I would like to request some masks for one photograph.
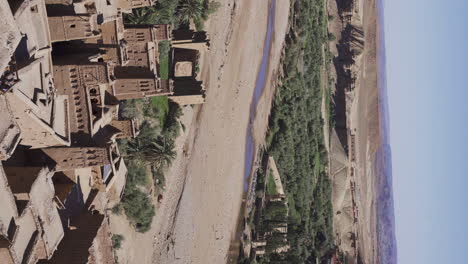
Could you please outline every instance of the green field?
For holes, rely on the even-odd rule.
[[[156,113],[156,117],[159,121],[162,126],[165,124],[166,119],[169,112],[169,101],[167,96],[157,96],[151,98],[151,106],[154,112]]]
[[[169,78],[169,70],[170,64],[169,60],[170,54],[170,42],[168,41],[162,41],[158,43],[159,55],[159,74],[161,79],[164,80],[168,80]]]
[[[267,174],[267,179],[266,194],[269,195],[274,195],[278,194],[276,188],[276,184],[273,177],[271,170],[269,170],[269,172]]]

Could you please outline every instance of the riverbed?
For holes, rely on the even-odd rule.
[[[278,67],[287,27],[289,8],[289,0],[276,1],[275,29],[271,31],[271,44],[266,69],[264,90],[254,92],[263,59],[265,41],[267,37],[268,15],[271,5],[269,1],[256,1],[222,0],[220,10],[212,16],[205,26],[210,38],[210,50],[200,56],[200,77],[203,81],[206,89],[206,104],[194,108],[194,116],[191,125],[186,126],[187,139],[182,145],[182,156],[177,158],[166,177],[166,188],[163,200],[156,211],[154,237],[154,252],[153,263],[222,263],[227,261],[230,243],[234,236],[245,187],[245,162],[247,132],[252,131],[254,145],[258,144],[265,133],[273,94],[272,83]],[[251,120],[251,111],[255,112],[255,121]],[[256,105],[256,109],[252,110],[252,105]]]

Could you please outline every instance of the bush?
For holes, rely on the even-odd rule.
[[[167,138],[173,139],[177,138],[180,132],[180,124],[178,120],[182,114],[182,110],[178,104],[170,101],[169,106],[169,113],[163,128],[163,136]]]
[[[273,177],[272,172],[270,169],[269,172],[267,174],[267,184],[266,191],[267,195],[277,195],[276,184]]]
[[[162,168],[153,168],[152,172],[155,184],[157,187],[162,188],[165,184],[165,177]]]
[[[152,220],[155,214],[155,208],[151,201],[146,194],[142,192],[139,188],[134,187],[132,188],[130,187],[125,190],[123,197],[123,207],[128,218],[131,224],[135,227],[138,232],[144,232],[148,231],[151,227]]]
[[[120,204],[118,204],[114,206],[111,210],[113,214],[117,215],[121,215],[122,213],[122,205]]]
[[[179,5],[180,0],[158,0],[154,6],[150,7],[145,7],[132,9],[132,13],[128,14],[124,14],[123,18],[125,23],[132,24],[172,24],[176,29],[180,22],[177,16],[176,17],[177,8]]]
[[[115,249],[120,249],[122,245],[121,246],[123,239],[124,241],[124,237],[122,235],[118,234],[113,234],[112,237],[112,247]]]
[[[135,100],[127,104],[125,102],[123,109],[131,109],[139,114],[146,108],[145,113],[148,119],[142,123],[140,127],[140,133],[136,139],[130,140],[119,140],[119,146],[122,154],[126,160],[128,171],[127,182],[122,199],[121,204],[129,221],[132,223],[138,232],[145,232],[149,230],[151,226],[153,216],[155,215],[155,208],[148,196],[142,191],[148,188],[149,183],[148,166],[151,166],[154,179],[159,182],[159,187],[164,186],[164,181],[163,168],[170,164],[176,155],[174,143],[180,129],[180,123],[178,120],[181,114],[181,109],[177,104],[168,101],[166,97],[156,97],[151,100]],[[163,121],[161,115],[156,114],[155,108],[162,111],[158,113],[165,113]],[[112,212],[119,212],[118,206]],[[153,109],[148,111],[148,106]]]
[[[147,173],[146,167],[141,161],[135,160],[129,160],[127,163],[128,174],[127,179],[127,185],[132,188],[138,186],[139,186],[143,187],[148,185],[149,181],[149,179]]]

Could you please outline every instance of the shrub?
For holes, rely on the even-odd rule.
[[[113,214],[117,215],[121,215],[122,213],[122,205],[120,204],[118,204],[114,206],[111,210]]]
[[[120,249],[122,245],[122,240],[123,242],[124,238],[122,235],[118,234],[113,234],[112,237],[112,247],[115,249]]]
[[[139,188],[134,187],[132,188],[126,188],[123,197],[123,207],[128,218],[131,223],[135,227],[138,232],[144,232],[148,231],[151,227],[152,220],[155,214],[155,208],[151,201],[146,194],[142,192]]]

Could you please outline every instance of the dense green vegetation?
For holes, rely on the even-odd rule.
[[[122,207],[129,220],[139,232],[145,232],[150,229],[152,220],[155,214],[155,209],[147,192],[150,187],[150,179],[153,178],[155,182],[164,183],[164,169],[169,165],[176,156],[174,142],[179,133],[180,125],[177,120],[181,113],[180,107],[176,104],[168,101],[167,97],[155,97],[136,100],[128,100],[121,103],[121,115],[125,118],[137,118],[143,121],[140,127],[140,133],[137,138],[130,140],[121,140],[119,144],[122,154],[125,158],[128,169],[127,181],[122,199],[121,206],[113,208],[113,213],[119,213]],[[156,187],[162,187],[160,184]]]
[[[162,80],[166,80],[169,79],[169,64],[170,66],[169,60],[170,46],[170,42],[166,40],[164,41],[159,42],[158,46],[159,54],[159,76]]]
[[[169,111],[169,101],[167,96],[157,96],[151,98],[151,108],[153,112],[156,112],[157,117],[160,123],[160,124],[164,124],[168,113]]]
[[[220,3],[208,0],[158,0],[154,6],[134,9],[131,14],[124,14],[124,19],[125,23],[136,24],[172,24],[176,28],[182,25],[188,25],[191,20],[196,24],[197,30],[201,30],[203,27],[203,22],[207,20],[210,14],[214,13],[220,7]]]
[[[176,156],[175,147],[175,139],[179,134],[181,126],[178,119],[181,114],[181,109],[177,104],[170,102],[166,96],[135,100],[128,100],[121,103],[121,111],[120,115],[124,118],[137,118],[140,122],[140,134],[135,140],[120,140],[119,145],[123,156],[125,157],[128,169],[127,183],[123,195],[121,204],[114,207],[111,212],[117,214],[124,213],[138,232],[145,232],[150,229],[155,210],[148,191],[152,188],[151,179],[157,192],[161,192],[165,182],[164,171]],[[134,9],[131,14],[124,14],[124,23],[137,24],[171,24],[176,29],[182,26],[186,27],[192,19],[199,30],[202,26],[203,21],[207,20],[209,15],[219,9],[219,4],[209,0],[158,0],[154,6]],[[170,41],[162,41],[158,44],[159,56],[159,76],[163,79],[170,79]]]
[[[267,179],[266,194],[269,195],[273,195],[277,194],[276,187],[276,185],[271,171],[270,170],[267,174]]]
[[[327,15],[325,11],[325,2],[321,0],[296,0],[293,4],[296,16],[293,25],[297,25],[287,36],[287,47],[283,62],[284,77],[281,78],[281,85],[277,88],[278,92],[274,100],[267,139],[269,153],[275,157],[288,197],[289,205],[288,232],[287,237],[291,247],[288,253],[271,253],[260,259],[259,263],[315,263],[316,258],[322,260],[334,247],[332,223],[331,184],[326,172],[327,160],[326,149],[324,145],[323,122],[321,114],[322,90],[322,83],[329,80],[321,80],[321,67],[323,67],[323,44],[327,42],[329,38],[326,28]],[[304,67],[298,68],[298,60],[301,55],[304,61]],[[327,107],[326,111],[330,114],[331,110]]]

